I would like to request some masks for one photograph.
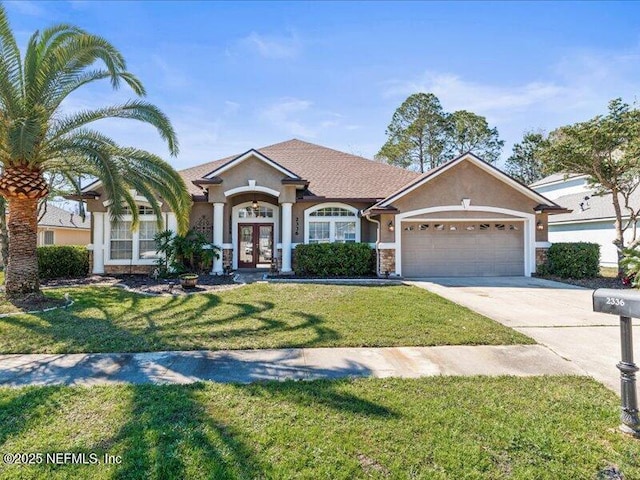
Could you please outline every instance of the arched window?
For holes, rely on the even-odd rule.
[[[357,214],[357,209],[348,205],[342,204],[322,204],[310,208],[305,213],[305,243],[354,243],[360,241],[360,220]]]

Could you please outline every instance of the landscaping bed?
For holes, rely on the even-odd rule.
[[[232,276],[224,275],[201,275],[198,279],[198,285],[194,288],[182,288],[179,278],[154,278],[147,275],[129,275],[109,276],[94,275],[82,278],[54,279],[41,282],[44,288],[51,288],[84,286],[101,285],[122,287],[136,293],[153,294],[161,295],[165,294],[176,295],[220,290],[236,284]]]
[[[188,296],[144,296],[121,289],[102,286],[88,286],[80,288],[58,288],[47,291],[48,295],[61,299],[67,293],[76,301],[71,309],[0,319],[0,353],[47,353],[136,352],[172,350],[216,350],[261,348],[466,345],[534,344],[530,338],[468,309],[420,288],[405,285],[369,286],[274,283],[254,283],[244,287]]]
[[[601,277],[579,279],[567,278],[562,278],[560,277],[547,275],[538,277],[541,278],[558,282],[579,286],[590,289],[606,288],[613,289],[626,289],[633,288],[629,285],[624,285],[621,279],[613,277]]]
[[[122,478],[204,479],[209,478],[331,478],[520,479],[567,479],[624,478],[602,475],[607,470],[620,472],[627,479],[640,478],[640,442],[618,432],[619,398],[593,379],[581,377],[434,377],[419,379],[370,379],[228,385],[209,383],[164,386],[48,387],[0,390],[0,437],[3,453],[36,453],[69,452],[97,456],[101,464],[78,464],[0,465],[0,476],[7,479]],[[105,464],[105,454],[120,459],[119,463]]]

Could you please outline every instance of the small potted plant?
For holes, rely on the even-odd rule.
[[[185,273],[180,275],[179,276],[180,282],[182,287],[185,288],[194,288],[197,286],[197,282],[199,277],[199,275],[194,273]]]

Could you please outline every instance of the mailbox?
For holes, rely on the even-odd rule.
[[[599,289],[593,292],[593,311],[620,316],[621,360],[616,366],[620,370],[621,386],[621,422],[620,429],[624,432],[640,438],[640,420],[638,406],[636,384],[636,373],[639,369],[634,362],[633,353],[632,318],[640,318],[640,292],[633,290]]]
[[[640,318],[640,292],[633,290],[597,289],[593,294],[593,311],[605,313],[626,317]]]

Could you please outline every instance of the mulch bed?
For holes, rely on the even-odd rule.
[[[66,299],[55,299],[47,297],[41,294],[32,294],[21,298],[9,300],[9,302],[22,312],[41,311],[49,309],[63,307],[68,303]]]
[[[143,275],[128,275],[118,277],[118,281],[116,285],[124,287],[131,291],[149,294],[162,294],[181,295],[195,293],[203,293],[231,288],[238,285],[234,281],[232,276],[224,275],[201,275],[198,280],[198,285],[193,288],[183,288],[178,278],[158,279],[156,280],[151,277]]]
[[[49,280],[41,283],[44,288],[54,288],[99,285],[108,285],[122,287],[130,291],[144,294],[169,295],[182,295],[194,293],[203,293],[230,288],[238,284],[234,282],[233,276],[223,275],[218,276],[208,275],[201,275],[198,280],[198,285],[194,288],[183,289],[178,278],[161,278],[155,279],[146,275],[133,275],[107,276],[94,275],[82,278],[62,279]]]
[[[545,276],[539,278],[570,284],[587,288],[592,289],[606,288],[613,289],[628,289],[633,288],[629,285],[624,285],[621,279],[609,277],[599,277],[583,279],[562,278],[554,276]]]

